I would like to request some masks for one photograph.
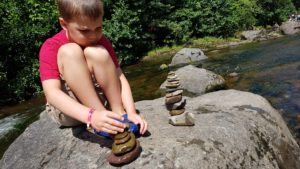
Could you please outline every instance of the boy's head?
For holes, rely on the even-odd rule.
[[[94,20],[100,17],[103,17],[104,13],[103,5],[101,1],[102,0],[58,0],[58,7],[60,15],[60,17],[64,19],[66,21],[70,21],[75,18],[82,17],[84,17]]]
[[[99,0],[58,0],[58,7],[60,14],[59,20],[61,25],[64,30],[66,30],[68,39],[72,42],[74,42],[82,46],[87,46],[95,44],[102,36],[102,25],[104,12],[102,2]]]

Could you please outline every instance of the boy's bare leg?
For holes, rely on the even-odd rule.
[[[68,85],[75,94],[77,98],[81,101],[81,103],[89,107],[94,108],[98,110],[103,110],[105,109],[98,96],[95,90],[94,86],[88,66],[82,48],[78,45],[74,43],[71,43],[64,45],[59,49],[58,54],[58,64],[60,73],[62,74]]]
[[[86,58],[90,70],[93,73],[97,81],[100,85],[104,92],[104,93],[108,100],[113,112],[120,114],[124,114],[125,112],[122,104],[121,93],[121,86],[117,70],[114,63],[111,58],[111,57],[108,52],[104,47],[100,46],[96,46],[92,47],[86,47],[84,50],[84,54]]]

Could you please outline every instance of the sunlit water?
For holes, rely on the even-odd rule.
[[[296,35],[275,40],[248,44],[224,49],[217,51],[213,51],[206,53],[209,57],[202,65],[202,67],[220,74],[225,77],[228,88],[231,88],[245,91],[249,91],[263,96],[268,99],[275,108],[279,110],[296,137],[300,138],[295,117],[300,114],[300,47],[300,35]],[[132,88],[135,101],[154,99],[163,96],[158,89],[161,84],[165,79],[168,70],[160,70],[159,66],[163,63],[169,64],[172,55],[165,54],[165,56],[153,59],[151,61],[143,62],[123,68],[123,71],[128,79]],[[0,157],[10,143],[25,129],[28,124],[37,119],[39,113],[43,110],[44,98],[40,97],[33,100],[12,107],[0,108]],[[236,73],[238,76],[229,76],[230,73]]]
[[[249,44],[237,47],[226,49],[218,53],[211,53],[211,59],[206,61],[203,66],[205,68],[213,71],[224,76],[226,80],[228,87],[240,90],[252,92],[263,96],[268,99],[275,108],[280,111],[285,120],[287,121],[290,128],[295,131],[294,136],[300,138],[299,124],[296,121],[296,116],[300,114],[300,35],[296,35],[275,40]],[[235,78],[228,75],[233,72],[239,74]]]

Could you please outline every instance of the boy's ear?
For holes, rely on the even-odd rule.
[[[67,22],[61,17],[59,17],[59,22],[61,26],[64,30],[67,30]]]

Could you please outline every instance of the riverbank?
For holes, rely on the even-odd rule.
[[[166,56],[173,55],[183,48],[200,48],[202,51],[207,52],[211,52],[225,48],[233,46],[236,46],[244,44],[262,41],[272,40],[286,36],[277,28],[270,28],[266,29],[262,29],[252,30],[260,32],[259,31],[263,33],[262,37],[259,36],[261,35],[256,35],[256,37],[252,37],[247,39],[247,37],[243,36],[243,32],[236,33],[236,37],[221,38],[213,37],[207,37],[196,39],[192,39],[184,44],[176,45],[170,46],[172,47],[166,46],[157,48],[148,52],[146,56],[143,57],[142,61],[149,61],[157,59],[157,57],[161,57]],[[250,32],[248,31],[243,31],[246,32]]]

